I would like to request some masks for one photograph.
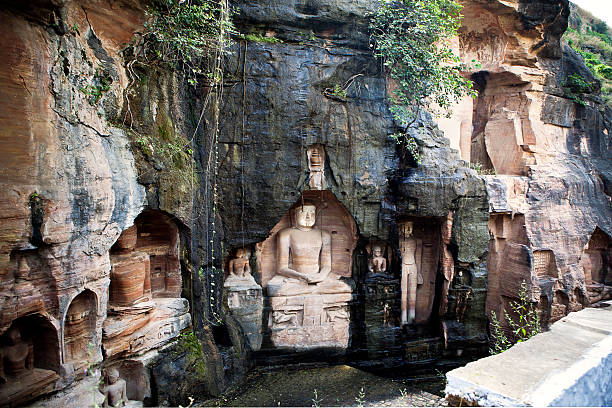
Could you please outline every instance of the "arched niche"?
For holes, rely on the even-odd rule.
[[[136,245],[136,251],[149,254],[150,270],[150,286],[153,297],[166,298],[173,298],[180,297],[182,284],[179,254],[179,233],[178,226],[166,215],[156,210],[146,210],[136,218],[135,223],[137,232]]]
[[[267,282],[276,275],[277,265],[276,259],[277,253],[277,233],[282,230],[296,225],[293,216],[293,210],[305,200],[315,204],[317,208],[315,227],[327,231],[331,234],[331,245],[332,259],[331,272],[343,277],[350,278],[352,273],[352,254],[357,242],[357,226],[352,216],[348,211],[339,201],[332,192],[325,190],[310,190],[304,192],[300,198],[293,204],[277,224],[273,227],[268,238],[257,246],[260,252],[258,259],[262,286],[266,287]]]
[[[422,324],[428,323],[432,315],[434,301],[436,293],[436,281],[439,265],[441,245],[441,224],[439,218],[429,217],[411,217],[399,221],[400,229],[405,225],[412,224],[412,231],[411,236],[415,239],[414,250],[414,256],[418,273],[416,277],[416,297],[414,305],[415,319],[415,323]],[[403,241],[408,238],[400,231],[400,252],[404,257],[403,250],[404,246]],[[407,303],[411,302],[408,295]],[[408,290],[408,288],[402,288],[402,290]],[[406,281],[403,285],[407,285]]]
[[[261,273],[261,282],[267,293],[271,310],[268,315],[264,315],[269,337],[273,346],[282,349],[307,350],[322,347],[346,350],[350,342],[350,316],[349,303],[353,298],[354,284],[351,278],[352,272],[352,254],[357,242],[357,226],[352,216],[329,190],[305,191],[275,226],[266,240],[257,245],[258,257],[258,268]],[[294,244],[303,253],[309,254],[309,269],[317,272],[307,272],[315,275],[324,266],[330,265],[330,272],[323,281],[312,285],[305,284],[303,280],[288,278],[278,275],[278,236],[284,230],[288,230],[287,234],[301,235],[301,238],[291,238],[288,250],[288,264],[293,265]],[[294,218],[297,208],[304,203],[316,206],[314,229],[320,230],[321,236],[320,240],[304,237],[301,232],[294,233],[293,227],[298,227]]]
[[[94,292],[86,289],[73,299],[66,313],[64,320],[64,362],[68,363],[73,362],[86,363],[89,357],[90,349],[90,344],[95,345],[95,336],[97,309],[97,298]]]
[[[0,362],[0,377],[4,378],[0,385],[0,405],[5,406],[18,406],[44,393],[52,390],[58,378],[60,364],[59,357],[59,347],[57,330],[49,320],[40,314],[33,314],[16,319],[6,331],[0,335],[0,354],[2,358]]]
[[[612,238],[597,226],[592,234],[581,256],[580,262],[580,266],[584,274],[584,278],[588,295],[589,303],[596,303],[600,301],[610,299],[612,291]]]
[[[609,273],[612,268],[612,238],[599,228],[595,228],[584,251],[583,257],[588,256],[590,263],[590,268],[585,269],[585,280],[587,283],[612,284],[612,275]]]

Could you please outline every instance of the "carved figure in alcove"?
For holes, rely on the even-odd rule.
[[[21,334],[18,328],[12,326],[5,335],[8,345],[0,348],[0,356],[1,360],[0,369],[0,383],[5,383],[10,380],[10,377],[21,377],[25,375],[34,368],[34,359],[33,344],[24,342],[21,337]]]
[[[249,262],[249,251],[245,248],[240,248],[236,250],[236,255],[234,259],[230,260],[229,265],[229,274],[224,283],[224,287],[252,285],[258,285],[251,274],[251,270]]]
[[[315,144],[308,147],[307,154],[308,156],[310,176],[309,181],[309,187],[314,190],[323,190],[327,189],[327,184],[324,173],[325,153],[323,145],[319,144]]]
[[[387,269],[387,261],[383,254],[383,248],[379,245],[374,245],[372,248],[372,253],[368,263],[368,269],[370,273],[375,274],[384,274]]]
[[[444,280],[442,284],[442,294],[440,302],[440,307],[439,311],[441,317],[447,311],[448,301],[448,294],[450,285],[454,277],[454,259],[452,254],[449,249],[449,246],[451,241],[452,233],[453,214],[451,211],[442,224],[441,233],[442,246],[441,257],[441,264]]]
[[[296,226],[282,230],[278,234],[277,259],[277,273],[267,284],[268,296],[284,296],[315,293],[319,294],[328,293],[338,293],[351,292],[352,288],[346,283],[340,280],[338,275],[331,273],[331,233],[315,227],[317,207],[313,204],[307,202],[295,208],[295,214]]]
[[[420,242],[412,236],[413,226],[413,222],[405,222],[400,225],[400,250],[402,258],[401,269],[401,326],[414,323],[416,315],[416,305],[417,285],[424,283],[418,267],[417,259],[420,248],[419,249]]]
[[[148,253],[136,250],[137,238],[137,228],[135,225],[123,231],[111,250],[110,257],[111,262],[110,283],[110,297],[109,301],[112,306],[128,307],[138,303],[148,301],[152,298],[151,289],[151,277],[150,270],[151,266],[150,257]]]
[[[127,397],[127,392],[126,381],[120,378],[117,369],[113,368],[110,368],[105,371],[104,382],[99,390],[105,397],[103,405],[104,408],[122,406],[126,406],[128,400]]]
[[[66,313],[64,321],[64,358],[65,362],[71,362],[75,364],[75,368],[80,365],[83,366],[87,363],[88,348],[90,343],[95,343],[96,308],[96,295],[88,290],[86,290],[73,299]]]

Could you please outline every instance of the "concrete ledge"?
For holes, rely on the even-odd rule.
[[[448,372],[447,377],[446,397],[451,403],[461,401],[463,406],[612,406],[612,326],[612,302],[606,302],[603,308],[589,308],[569,315],[552,325],[551,330],[533,337],[525,342],[517,344],[506,352],[470,363],[464,367]]]

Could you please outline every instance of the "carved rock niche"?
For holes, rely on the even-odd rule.
[[[73,299],[67,311],[64,321],[64,361],[67,363],[77,363],[75,368],[87,365],[89,354],[89,343],[95,343],[95,333],[97,309],[96,295],[92,291],[86,290]]]
[[[136,251],[137,235],[137,226],[132,226],[123,232],[116,243],[111,250],[111,281],[110,286],[109,301],[112,305],[121,306],[130,306],[141,301],[150,300],[152,296],[151,290],[150,258],[147,252]]]
[[[0,336],[0,387],[0,405],[5,406],[17,406],[37,396],[53,390],[55,382],[59,379],[59,348],[57,332],[54,326],[44,317],[38,314],[34,314],[15,320],[8,330]]]
[[[154,297],[177,298],[181,293],[181,272],[179,256],[179,240],[178,227],[169,217],[157,211],[146,210],[135,219],[137,230],[136,251],[148,253],[150,258],[151,290]]]
[[[258,259],[258,268],[261,274],[262,285],[266,290],[271,308],[267,322],[271,340],[275,347],[302,350],[324,347],[344,349],[348,347],[350,338],[349,325],[350,321],[348,304],[353,298],[354,285],[351,278],[352,270],[352,254],[357,242],[357,226],[352,216],[329,190],[305,192],[274,227],[266,240],[257,245]],[[315,275],[329,264],[331,268],[328,276],[324,281],[315,283],[293,278],[288,279],[278,273],[281,263],[279,256],[282,245],[289,246],[288,255],[288,267],[309,274]],[[316,212],[313,230],[317,236],[310,240],[297,228],[296,209],[302,208],[302,203],[316,206]],[[301,268],[296,260],[296,251],[302,251],[303,256]],[[281,236],[286,236],[293,233],[284,245],[279,240]],[[325,243],[329,238],[329,251]],[[312,258],[305,262],[304,258]]]
[[[612,298],[612,238],[599,228],[596,228],[591,237],[581,257],[580,264],[583,271],[590,303],[594,303]]]
[[[439,220],[435,218],[412,218],[400,222],[400,229],[407,224],[412,223],[412,236],[416,242],[416,247],[414,251],[414,256],[418,273],[416,280],[416,301],[410,300],[410,294],[408,294],[407,305],[408,309],[414,303],[414,322],[417,324],[423,324],[428,322],[432,313],[436,287],[436,279],[440,257],[441,227]],[[403,248],[404,248],[403,241],[409,239],[407,235],[400,233],[400,252],[402,257],[404,257]],[[402,260],[402,272],[404,268],[404,263]],[[402,291],[406,290],[402,284]]]
[[[181,270],[179,256],[179,235],[178,226],[166,215],[158,211],[146,210],[135,219],[135,225],[124,231],[111,249],[111,275],[108,316],[103,325],[103,344],[107,358],[116,358],[141,353],[161,345],[178,335],[181,330],[190,324],[187,301],[181,298]]]

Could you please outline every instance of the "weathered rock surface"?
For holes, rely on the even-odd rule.
[[[610,269],[608,257],[612,224],[609,189],[611,148],[610,129],[611,112],[596,94],[582,95],[584,107],[572,101],[565,84],[570,74],[576,74],[593,84],[593,76],[575,52],[558,41],[566,27],[569,9],[566,1],[536,2],[465,2],[465,16],[456,47],[458,53],[466,64],[480,63],[481,67],[469,72],[480,93],[478,99],[462,101],[454,116],[440,123],[452,145],[460,148],[462,158],[496,172],[497,176],[486,176],[491,215],[489,226],[491,237],[489,249],[487,311],[499,313],[517,293],[522,280],[527,284],[532,301],[538,302],[545,325],[590,303],[585,282],[595,273],[597,290],[591,301],[595,302],[606,296],[605,282],[599,282],[600,272]],[[598,230],[602,235],[596,249],[588,250],[587,243]]]
[[[214,218],[216,229],[221,222],[225,257],[231,249],[268,240],[274,236],[275,226],[312,182],[311,146],[322,146],[325,158],[322,177],[329,193],[335,196],[354,220],[360,240],[353,252],[352,269],[349,274],[356,282],[358,295],[351,307],[351,346],[353,351],[368,350],[364,320],[366,294],[362,289],[368,260],[363,256],[368,239],[389,241],[394,259],[399,257],[397,222],[409,218],[432,226],[434,239],[427,247],[433,257],[427,283],[431,289],[421,300],[422,308],[430,311],[421,323],[439,321],[439,294],[436,290],[438,256],[441,252],[440,228],[450,212],[454,213],[451,244],[456,249],[455,262],[470,278],[464,283],[471,291],[460,314],[452,313],[442,318],[454,321],[455,330],[447,335],[449,351],[459,346],[476,353],[486,344],[484,305],[486,290],[486,268],[481,267],[486,258],[488,237],[488,204],[485,184],[473,170],[467,169],[428,116],[424,114],[413,131],[425,159],[417,168],[388,135],[398,130],[388,109],[386,80],[368,50],[368,39],[364,35],[367,22],[366,13],[373,4],[341,2],[318,2],[306,8],[290,2],[270,4],[237,3],[239,27],[247,31],[257,31],[262,23],[266,24],[263,34],[280,38],[284,43],[236,43],[224,69],[234,86],[226,87],[220,110],[225,113],[221,118],[219,140],[219,178],[225,181],[219,190],[218,218]],[[275,267],[263,253],[253,274],[264,287],[269,271]],[[336,84],[346,88],[347,98],[339,98],[329,94]],[[391,278],[400,276],[399,262],[389,272]],[[204,270],[208,277],[213,275],[210,263]],[[443,333],[434,328],[430,335],[443,337]],[[394,296],[400,299],[399,286],[394,286]],[[351,33],[349,27],[361,27]],[[208,231],[213,226],[209,216]]]
[[[381,358],[397,364],[480,354],[487,346],[487,314],[513,300],[523,279],[547,323],[610,295],[612,216],[611,113],[596,94],[582,95],[585,107],[572,102],[563,84],[572,73],[593,79],[576,54],[558,44],[569,13],[566,1],[464,1],[465,19],[454,47],[464,62],[482,64],[468,72],[480,93],[476,100],[463,100],[450,120],[437,120],[441,130],[423,113],[410,131],[424,157],[419,166],[389,137],[399,129],[388,110],[388,83],[368,48],[367,15],[374,2],[341,0],[256,2],[234,1],[239,29],[279,39],[283,42],[235,42],[224,64],[224,93],[212,110],[220,113],[218,144],[210,133],[216,126],[209,113],[199,115],[210,89],[205,85],[193,90],[176,71],[135,65],[127,72],[121,48],[143,26],[144,8],[137,0],[92,1],[87,3],[42,1],[27,7],[11,1],[1,12],[0,83],[0,122],[4,131],[0,137],[0,334],[15,326],[35,352],[33,368],[51,374],[29,388],[27,398],[72,385],[86,363],[104,360],[120,368],[131,394],[152,402],[185,403],[189,392],[217,394],[244,374],[251,363],[251,351],[263,344],[257,360],[274,364],[296,358],[273,345],[274,307],[282,318],[308,310],[313,324],[331,312],[343,324],[336,335],[323,330],[306,333],[317,338],[308,346],[304,327],[285,344],[316,348],[307,358],[324,359],[328,356],[319,346],[341,347],[346,358]],[[355,282],[350,294],[325,294],[314,299],[267,296],[266,284],[275,272],[275,225],[287,224],[286,213],[302,194],[320,195],[322,201],[338,200],[345,223],[328,222],[335,272]],[[412,220],[427,241],[422,256],[429,267],[416,301],[418,325],[400,331],[401,267],[399,224]],[[233,249],[249,247],[258,258],[248,262],[263,292],[238,291],[240,307],[223,306],[223,269]],[[206,367],[201,378],[183,372],[194,365],[186,351],[143,357],[177,337],[191,322],[183,292],[191,295],[194,327],[198,328]],[[368,245],[385,241],[388,277],[368,281]],[[498,174],[481,178],[466,161]],[[185,147],[178,156],[168,155],[168,145]],[[295,335],[295,327],[283,327],[275,335]],[[331,92],[337,85],[346,90],[346,97]],[[177,380],[186,387],[173,394]],[[133,391],[141,383],[146,391]]]
[[[33,365],[28,376],[31,381],[11,380],[0,388],[3,405],[30,400],[43,393],[64,388],[83,377],[83,368],[111,357],[126,357],[162,346],[191,324],[187,301],[180,298],[182,288],[179,229],[186,225],[159,212],[147,213],[140,217],[141,245],[134,249],[130,237],[116,246],[121,254],[108,255],[122,232],[132,226],[145,207],[162,209],[168,214],[181,213],[183,207],[160,194],[152,204],[139,180],[138,166],[131,148],[133,134],[117,126],[125,101],[123,93],[131,80],[125,70],[121,49],[142,26],[145,11],[139,2],[127,0],[110,2],[37,2],[27,5],[11,2],[2,6],[0,32],[5,40],[0,50],[0,96],[4,102],[0,107],[0,122],[4,131],[0,137],[0,160],[3,164],[0,181],[0,334],[12,327],[21,330],[23,342],[34,349]],[[160,232],[164,235],[171,229],[170,243],[156,241]],[[121,311],[111,310],[109,302],[120,304]],[[65,396],[74,406],[81,405],[71,396]],[[5,392],[13,393],[14,397],[5,398]],[[135,309],[125,310],[136,303]]]

